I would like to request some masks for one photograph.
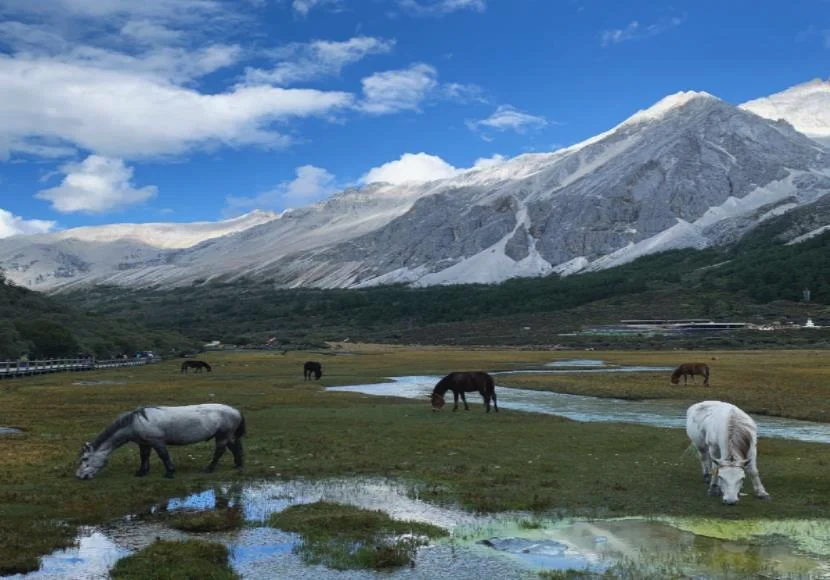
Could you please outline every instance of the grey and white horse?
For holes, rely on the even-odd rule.
[[[140,451],[140,467],[136,475],[140,477],[149,473],[149,461],[152,450],[156,450],[166,469],[165,477],[172,478],[175,470],[166,445],[185,445],[215,439],[215,450],[212,460],[204,471],[212,472],[227,447],[233,453],[235,466],[240,469],[243,465],[243,449],[241,439],[246,433],[245,419],[239,410],[223,404],[199,404],[201,405],[145,407],[122,414],[93,440],[83,445],[76,477],[83,479],[90,479],[107,464],[109,455],[124,444],[132,442],[138,444]]]
[[[736,406],[720,401],[703,401],[690,406],[687,411],[686,431],[692,443],[698,450],[702,466],[704,481],[709,484],[709,495],[722,495],[723,502],[729,505],[737,504],[745,475],[749,473],[757,498],[769,499],[769,495],[763,487],[757,467],[757,427],[752,418]]]

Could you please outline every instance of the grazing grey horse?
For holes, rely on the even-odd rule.
[[[185,445],[215,439],[216,446],[213,458],[204,471],[212,472],[227,447],[233,453],[235,466],[240,469],[243,465],[243,449],[241,439],[246,433],[245,420],[241,412],[234,408],[223,404],[199,404],[201,405],[146,407],[122,414],[92,441],[83,445],[76,477],[83,479],[90,479],[107,464],[109,455],[116,449],[127,443],[133,442],[139,445],[141,464],[136,476],[145,476],[149,471],[149,458],[154,448],[165,466],[165,477],[172,478],[175,470],[167,449],[167,445]]]
[[[746,472],[750,475],[756,495],[759,499],[769,499],[769,495],[762,484],[757,467],[757,428],[752,418],[736,406],[720,401],[703,401],[690,406],[687,411],[687,434],[699,453],[703,471],[704,481],[709,484],[709,495],[722,495],[723,502],[729,505],[736,505]]]

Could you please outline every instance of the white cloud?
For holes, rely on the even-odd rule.
[[[151,45],[164,44],[171,44],[181,41],[184,35],[182,31],[169,28],[162,24],[155,23],[149,20],[130,20],[121,27],[120,33],[125,36],[129,37],[140,43]]]
[[[503,105],[498,107],[494,113],[487,118],[479,120],[470,120],[466,122],[468,128],[474,131],[479,132],[483,130],[493,130],[502,132],[507,131],[513,131],[519,133],[523,133],[531,129],[537,129],[545,126],[549,123],[544,117],[532,115],[521,111],[509,105]]]
[[[17,216],[6,210],[0,208],[0,238],[3,238],[15,235],[25,235],[45,233],[49,231],[55,227],[56,222],[52,221],[32,219],[33,220],[27,220],[21,217]]]
[[[471,10],[483,13],[486,9],[486,0],[399,0],[398,3],[401,8],[415,14],[427,16],[433,15],[438,16],[443,15],[462,10]]]
[[[271,70],[256,68],[246,69],[246,83],[265,83],[281,85],[338,75],[345,66],[357,62],[368,55],[387,53],[393,49],[396,41],[370,37],[360,36],[341,42],[319,40],[307,43],[293,43],[273,52],[273,56],[280,62]]]
[[[135,0],[3,0],[0,13],[29,14],[45,17],[68,17],[93,19],[97,18],[130,17],[134,16],[170,20],[192,20],[223,12],[222,2],[218,0],[154,0],[150,2],[139,2]]]
[[[254,209],[282,209],[289,205],[306,205],[329,196],[337,190],[335,183],[335,176],[324,169],[311,165],[304,165],[295,169],[296,176],[293,180],[283,182],[273,189],[252,197],[242,197],[230,196],[226,197],[226,214],[236,214],[240,211]]]
[[[64,63],[53,59],[0,56],[0,154],[15,150],[15,144],[33,138],[57,140],[104,155],[133,158],[183,153],[191,149],[215,144],[238,145],[250,144],[271,145],[285,144],[286,139],[271,127],[274,122],[299,117],[321,116],[352,104],[352,96],[346,93],[258,86],[237,87],[230,91],[207,94],[172,84],[152,75],[133,71],[120,71],[79,63]]]
[[[440,86],[440,92],[443,97],[449,100],[463,103],[476,102],[485,103],[488,101],[484,96],[484,90],[479,86],[474,84],[446,83]]]
[[[473,165],[472,170],[477,170],[490,168],[495,167],[502,164],[507,160],[506,157],[500,154],[495,154],[491,157],[487,158],[480,158],[475,161]]]
[[[377,73],[363,79],[362,85],[364,100],[360,107],[365,111],[374,114],[387,114],[406,110],[419,111],[420,104],[438,87],[437,76],[437,70],[429,65],[421,63],[412,65],[408,68]]]
[[[313,8],[329,5],[337,6],[341,4],[343,0],[293,0],[292,7],[295,12],[301,16],[305,17]]]
[[[66,175],[60,185],[49,189],[42,190],[36,194],[37,198],[50,201],[54,210],[64,213],[81,212],[99,213],[122,208],[146,201],[156,195],[158,189],[154,186],[147,186],[136,189],[131,182],[134,169],[126,166],[122,160],[93,155],[89,155],[83,162],[66,164],[60,170]]]
[[[397,160],[386,163],[370,170],[360,178],[360,182],[365,184],[383,182],[397,185],[406,182],[424,182],[451,177],[458,174],[459,170],[439,157],[422,152],[416,154],[406,153]]]
[[[355,96],[344,92],[277,88],[266,83],[250,83],[243,86],[212,87],[210,93],[200,88],[199,83],[204,76],[234,65],[250,55],[240,45],[221,42],[231,31],[238,37],[250,23],[244,10],[256,5],[215,0],[154,0],[148,3],[131,0],[0,0],[0,160],[17,153],[54,158],[80,149],[93,154],[129,159],[185,154],[195,149],[219,146],[280,146],[288,143],[282,124],[305,117],[333,118],[331,113],[351,107]],[[319,43],[318,51],[331,67],[355,57],[355,52],[373,47]]]
[[[643,26],[638,20],[631,21],[628,25],[623,28],[607,30],[603,31],[601,35],[601,43],[603,47],[627,41],[655,36],[685,23],[686,15],[673,17],[653,24]]]

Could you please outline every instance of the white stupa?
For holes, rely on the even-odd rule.
[[[806,322],[803,328],[819,328],[818,326],[813,323],[812,319],[808,317]]]

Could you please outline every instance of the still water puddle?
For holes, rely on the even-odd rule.
[[[242,506],[247,526],[239,530],[189,535],[143,517],[131,517],[108,526],[82,529],[75,547],[44,557],[40,571],[14,579],[103,578],[119,558],[149,546],[156,538],[173,540],[195,537],[224,544],[230,549],[232,567],[244,578],[318,578],[359,579],[380,578],[534,578],[542,570],[619,570],[709,578],[728,573],[732,577],[821,578],[830,577],[830,554],[810,551],[798,538],[809,535],[826,547],[830,538],[830,522],[766,522],[753,529],[744,522],[717,521],[719,539],[691,531],[696,527],[705,531],[712,527],[708,520],[689,518],[679,521],[634,518],[590,521],[538,519],[519,512],[480,516],[452,507],[431,504],[418,499],[418,488],[378,477],[313,481],[265,482],[238,487],[221,487],[183,498],[174,498],[150,511],[206,510],[221,506]],[[302,540],[297,535],[266,526],[267,517],[292,505],[315,502],[323,499],[369,509],[382,509],[394,518],[424,522],[447,528],[451,536],[419,549],[412,565],[389,572],[341,571],[305,564],[296,550]],[[732,540],[728,534],[732,523],[740,528]],[[784,532],[794,539],[784,539]]]
[[[18,434],[22,432],[21,430],[15,428],[7,427],[1,427],[0,425],[0,436],[5,435]]]
[[[654,400],[636,401],[565,394],[551,392],[502,387],[497,389],[499,408],[556,415],[583,422],[620,422],[672,428],[685,428],[685,415],[688,404],[672,400]],[[336,392],[353,392],[379,396],[391,396],[424,400],[425,407],[429,406],[428,397],[441,376],[406,376],[392,378],[391,382],[374,384],[329,387],[325,390]],[[813,442],[830,443],[830,424],[816,423],[775,417],[755,416],[760,437],[771,437]],[[473,392],[468,398],[472,411],[481,411],[481,397]]]

